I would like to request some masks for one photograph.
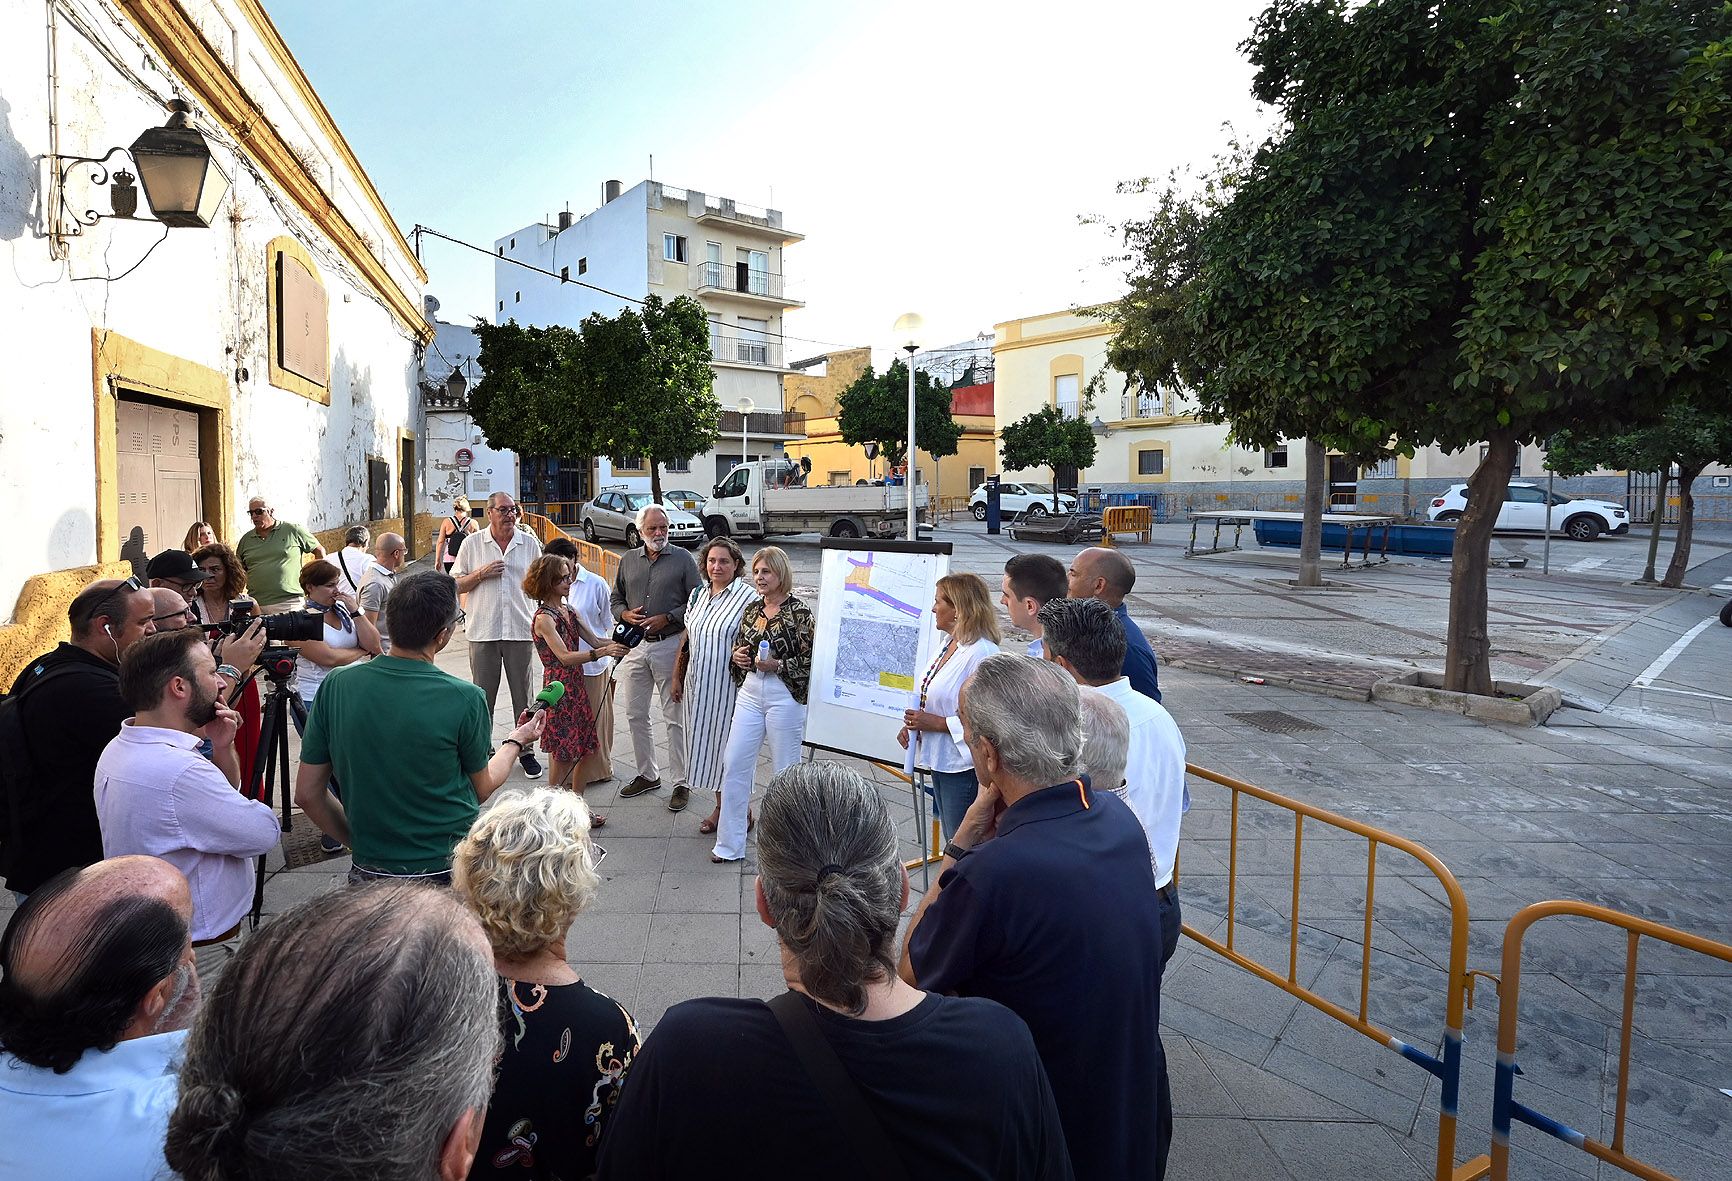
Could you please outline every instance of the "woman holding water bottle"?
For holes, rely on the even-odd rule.
[[[750,806],[759,754],[767,739],[775,774],[797,761],[804,724],[815,629],[814,618],[808,606],[792,594],[792,571],[784,550],[767,545],[753,557],[752,578],[760,597],[747,607],[735,635],[730,671],[739,690],[725,751],[721,811],[712,861],[727,862],[742,860],[751,821]]]

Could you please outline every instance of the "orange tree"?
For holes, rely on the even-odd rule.
[[[1250,447],[1306,435],[1353,454],[1434,444],[1453,451],[1486,444],[1454,542],[1445,687],[1482,694],[1491,690],[1486,579],[1490,537],[1519,445],[1570,427],[1591,434],[1656,422],[1670,401],[1729,384],[1732,206],[1726,199],[1732,7],[1720,0],[1648,4],[1562,0],[1276,0],[1260,17],[1244,48],[1255,68],[1254,93],[1282,116],[1270,139],[1221,166],[1198,196],[1168,192],[1146,221],[1127,228],[1132,286],[1111,313],[1123,327],[1109,359],[1137,380],[1191,386],[1204,410]]]

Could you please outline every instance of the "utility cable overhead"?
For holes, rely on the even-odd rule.
[[[502,255],[491,249],[445,234],[430,227],[418,224],[411,231],[412,236],[428,235],[484,254],[495,261],[509,263],[566,284],[571,284],[624,302],[642,306],[646,300],[597,286],[579,279],[561,275],[522,260]],[[759,334],[785,341],[819,345],[832,349],[845,349],[857,347],[833,342],[797,337],[764,329]],[[916,356],[939,355],[950,353],[972,354],[982,350],[932,349],[918,351]],[[738,330],[739,326],[706,314],[705,320],[713,326]]]

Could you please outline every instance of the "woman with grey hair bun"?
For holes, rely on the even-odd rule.
[[[1070,1178],[1072,1174],[1049,1084],[1025,1024],[995,1001],[923,992],[901,982],[894,971],[894,939],[909,890],[892,815],[874,787],[853,770],[833,762],[806,762],[787,767],[769,784],[759,816],[756,909],[761,920],[775,931],[787,992],[771,1001],[726,997],[689,1001],[670,1008],[639,1055],[603,1144],[597,1178],[821,1176],[840,1179],[896,1176],[960,1178]],[[742,1145],[745,1129],[774,1128]],[[864,1102],[865,1119],[844,1116]]]
[[[537,788],[507,793],[478,819],[453,854],[453,888],[479,919],[493,949],[505,1046],[470,1179],[520,1176],[585,1178],[594,1172],[597,1151],[640,1043],[632,1018],[617,1002],[588,986],[567,961],[567,936],[576,917],[595,898],[600,850],[590,841],[590,812],[581,796],[561,790]]]

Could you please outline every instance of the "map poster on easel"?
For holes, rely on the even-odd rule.
[[[906,754],[895,738],[923,671],[934,657],[941,636],[933,622],[931,610],[938,580],[948,572],[951,543],[825,538],[823,542],[814,652],[804,743],[815,748],[902,766]]]

